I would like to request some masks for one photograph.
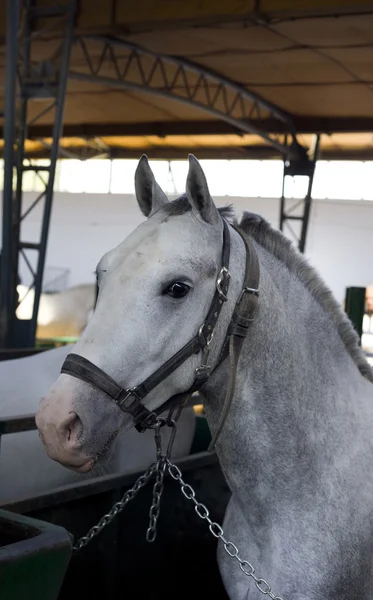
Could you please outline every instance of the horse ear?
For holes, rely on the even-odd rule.
[[[194,209],[199,212],[204,220],[211,223],[216,222],[219,218],[219,214],[217,209],[210,194],[206,178],[202,168],[200,164],[194,155],[189,154],[189,170],[186,185],[186,192],[188,200]]]
[[[135,192],[139,206],[143,214],[147,217],[153,214],[165,204],[168,203],[168,198],[155,180],[154,175],[151,169],[146,155],[144,154],[140,159],[135,174]]]

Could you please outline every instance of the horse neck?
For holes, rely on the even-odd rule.
[[[264,249],[255,243],[261,268],[259,310],[243,347],[237,373],[236,391],[228,417],[216,448],[219,459],[231,490],[242,502],[242,507],[248,520],[262,523],[264,507],[281,502],[292,493],[295,499],[314,492],[314,480],[310,472],[316,477],[325,460],[323,454],[333,457],[345,452],[345,444],[352,440],[356,415],[356,395],[359,391],[366,397],[364,386],[372,386],[361,375],[346,349],[332,319],[310,294],[302,283]],[[228,358],[204,389],[206,415],[212,430],[216,427],[224,401],[228,376]]]

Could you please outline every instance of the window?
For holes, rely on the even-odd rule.
[[[282,188],[283,164],[281,160],[200,160],[209,184],[210,191],[213,196],[230,196],[274,198],[281,196]],[[95,193],[134,194],[134,177],[138,160],[120,159],[111,160],[105,159],[78,160],[65,158],[57,163],[54,191],[77,193]],[[314,199],[347,200],[373,200],[373,161],[319,161],[316,167],[312,195]],[[156,179],[164,191],[172,197],[185,192],[185,186],[188,169],[188,161],[151,160],[150,164]],[[308,177],[285,177],[285,194],[287,198],[301,199],[306,195],[308,184]],[[23,190],[41,192],[44,188],[41,178],[47,180],[47,173],[24,172]],[[0,189],[3,189],[3,161],[0,160]],[[49,165],[47,160],[37,160],[34,164]]]

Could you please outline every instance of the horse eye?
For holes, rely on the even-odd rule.
[[[165,290],[165,294],[174,298],[183,298],[189,292],[190,288],[189,286],[183,283],[179,282],[175,282]]]

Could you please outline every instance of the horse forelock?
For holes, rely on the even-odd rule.
[[[186,194],[182,194],[182,195],[166,204],[162,205],[162,207],[158,210],[164,214],[166,219],[173,216],[180,216],[189,212],[193,209],[188,199]],[[229,221],[233,221],[235,212],[233,205],[226,205],[228,206],[220,207],[217,209],[221,216]]]
[[[314,268],[310,265],[306,259],[280,231],[275,229],[263,218],[255,213],[245,212],[240,222],[235,223],[243,232],[251,236],[255,241],[283,264],[291,273],[295,275],[318,304],[332,319],[347,351],[364,377],[373,383],[373,370],[367,361],[363,352],[360,347],[358,336],[346,314],[335,299],[332,293]]]

